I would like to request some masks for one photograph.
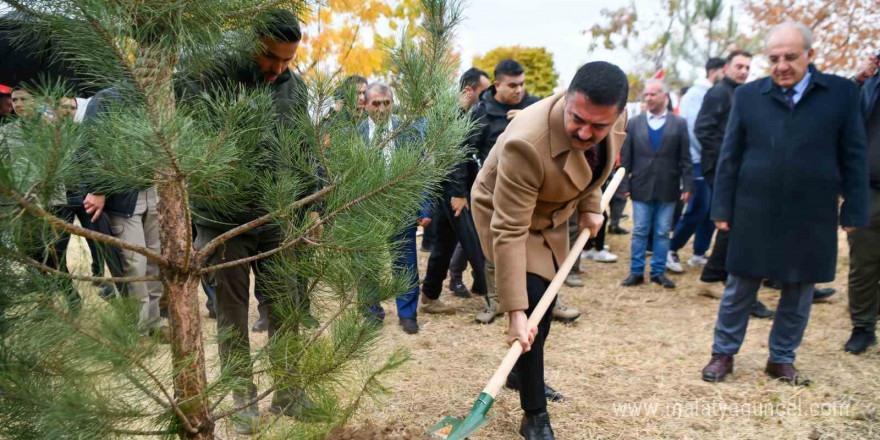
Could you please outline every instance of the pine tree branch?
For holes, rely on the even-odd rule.
[[[112,245],[135,252],[155,261],[163,267],[169,267],[169,261],[159,254],[147,248],[132,244],[115,237],[78,226],[68,222],[53,215],[37,205],[30,202],[14,191],[9,188],[4,186],[0,186],[0,193],[14,200],[26,210],[30,213],[42,218],[51,224],[69,233],[103,243]]]
[[[194,258],[198,261],[201,261],[211,254],[218,246],[235,237],[269,222],[275,218],[284,218],[283,210],[279,210],[272,213],[267,214],[249,222],[234,228],[220,235],[208,243],[197,252]],[[285,209],[296,209],[311,203],[324,196],[334,190],[337,185],[333,184],[291,204]]]
[[[207,273],[227,268],[250,263],[262,259],[266,258],[290,248],[308,239],[310,234],[329,220],[347,210],[366,199],[386,191],[399,182],[415,173],[417,166],[400,175],[378,188],[345,204],[336,210],[321,218],[310,227],[305,230],[300,236],[293,240],[283,244],[276,248],[253,256],[216,265],[212,265],[204,268],[198,271],[198,275],[203,275]],[[437,140],[435,139],[431,147],[426,150],[429,152],[433,151],[436,146]]]
[[[318,339],[329,327],[354,301],[356,295],[352,293],[347,300],[310,338],[304,345],[293,361],[286,369],[289,374],[295,365],[302,359],[307,349],[315,343]],[[212,416],[211,420],[215,422],[218,420],[231,416],[248,407],[261,401],[277,389],[277,385],[273,384],[272,386],[249,401],[239,405],[227,411]],[[284,411],[280,411],[278,416],[283,415]]]
[[[101,277],[76,275],[53,268],[29,257],[22,256],[5,247],[0,247],[0,252],[21,263],[38,269],[45,272],[64,277],[69,279],[78,281],[101,282],[126,283],[155,281],[159,281],[161,277],[157,276],[129,277]]]
[[[151,431],[141,430],[112,429],[111,432],[116,434],[138,436],[160,436],[171,435],[176,433],[176,431],[170,430],[155,430]]]
[[[2,0],[6,3],[15,9],[26,14],[36,17],[40,17],[46,15],[36,10],[31,8],[30,8],[20,2],[16,0]]]
[[[147,375],[155,384],[166,398],[168,403],[180,419],[187,431],[194,434],[199,432],[198,429],[194,428],[180,407],[177,401],[170,393],[167,388],[156,375],[139,360],[114,344],[81,328],[78,323],[69,319],[67,315],[59,310],[51,302],[46,305],[52,310],[75,331],[80,334],[104,347],[114,351],[122,356]]]

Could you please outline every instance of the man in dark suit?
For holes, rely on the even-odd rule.
[[[794,367],[795,352],[802,340],[810,313],[815,283],[830,282],[835,278],[838,236],[836,231],[838,223],[849,233],[855,227],[868,225],[870,199],[864,123],[859,108],[858,87],[850,81],[820,72],[810,63],[813,55],[811,30],[802,24],[789,22],[774,27],[767,35],[765,52],[770,64],[771,76],[739,87],[736,91],[716,172],[712,216],[718,230],[731,232],[727,260],[728,279],[718,312],[711,361],[702,371],[703,380],[715,382],[723,380],[733,370],[733,356],[739,351],[745,335],[751,309],[763,279],[779,280],[783,287],[769,339],[770,356],[765,371],[770,377],[798,385],[810,384]]]
[[[849,287],[849,307],[853,328],[851,336],[845,345],[845,351],[858,355],[877,342],[875,331],[877,316],[880,311],[880,106],[878,102],[880,98],[880,52],[865,63],[855,80],[861,83],[861,110],[865,123],[868,146],[868,163],[870,172],[871,202],[871,223],[869,227],[858,228],[849,234],[850,256]]]
[[[418,215],[418,221],[407,227],[403,233],[393,239],[394,242],[403,242],[400,253],[391,264],[395,276],[410,276],[412,287],[397,298],[397,307],[399,323],[407,334],[418,334],[417,312],[419,292],[418,265],[416,246],[416,226],[427,226],[431,221],[428,206],[423,206]],[[367,145],[377,145],[399,130],[401,122],[392,116],[393,104],[393,92],[390,86],[382,83],[371,83],[365,91],[367,118],[358,125],[358,129]],[[386,163],[391,164],[393,151],[398,145],[419,134],[403,133],[389,140],[381,151]],[[379,303],[368,305],[364,312],[371,318],[380,321],[384,320],[385,312]],[[359,286],[359,294],[368,295],[376,289],[368,276],[363,284]]]
[[[643,97],[648,109],[632,120],[627,129],[627,136],[621,151],[621,166],[626,169],[627,175],[621,184],[624,193],[633,199],[633,214],[634,226],[632,234],[630,275],[622,282],[625,287],[644,284],[645,258],[649,231],[653,228],[653,253],[649,280],[666,288],[674,288],[676,284],[665,276],[667,254],[670,242],[670,234],[676,202],[680,199],[687,202],[693,188],[693,170],[689,150],[689,141],[686,120],[667,111],[666,100],[668,90],[662,81],[653,79],[646,82]]]

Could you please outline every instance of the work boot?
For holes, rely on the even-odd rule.
[[[431,299],[426,296],[422,295],[422,303],[421,310],[423,313],[434,314],[452,315],[456,313],[456,308],[443,302],[441,299]]]
[[[253,325],[251,330],[256,333],[266,332],[268,328],[268,312],[266,307],[258,307],[259,314],[259,318]]]
[[[546,411],[541,413],[529,416],[524,414],[522,419],[519,433],[527,440],[555,440],[554,434],[550,422],[549,414]]]
[[[233,425],[233,429],[236,434],[245,435],[252,435],[257,431],[257,427],[259,420],[259,411],[255,403],[244,408],[231,416]],[[237,390],[233,391],[233,396],[234,406],[237,408],[255,399],[257,394],[255,385],[250,384],[247,390]]]
[[[569,323],[573,322],[578,319],[581,314],[578,310],[572,308],[568,308],[561,302],[561,297],[557,296],[554,307],[552,311],[552,319],[558,321],[565,323]]]
[[[275,391],[268,411],[274,414],[279,414],[290,417],[295,417],[302,421],[308,419],[308,412],[314,408],[314,405],[304,391],[300,389],[288,389],[284,390],[279,390]]]

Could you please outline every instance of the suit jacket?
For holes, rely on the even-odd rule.
[[[419,121],[411,123],[408,127],[400,128],[401,121],[392,115],[391,120],[391,132],[402,131],[395,136],[393,143],[393,149],[403,148],[411,144],[421,141],[424,136],[424,121]],[[369,115],[357,123],[357,130],[367,148],[372,148],[369,130]],[[432,217],[432,208],[429,194],[425,194],[419,208],[418,215],[419,219]],[[391,144],[386,145],[387,151],[382,151],[376,150],[378,154],[384,155],[392,153]],[[387,136],[392,133],[386,133]]]
[[[633,201],[648,202],[656,200],[666,203],[675,202],[681,197],[681,187],[686,192],[692,192],[694,180],[692,163],[690,153],[690,146],[686,120],[668,111],[659,147],[655,153],[649,137],[649,127],[647,121],[647,112],[643,112],[634,118],[627,126],[627,135],[621,150],[621,166],[626,169],[627,175],[621,183],[624,192],[629,192]]]
[[[604,167],[600,176],[594,177],[583,152],[573,149],[563,124],[564,91],[537,103],[522,111],[498,139],[477,177],[472,190],[472,212],[482,247],[488,260],[494,262],[501,312],[527,309],[526,273],[534,273],[548,280],[553,278],[557,267],[569,253],[568,220],[574,211],[600,213],[601,187],[613,169],[621,145],[625,139],[626,113],[621,114],[605,141],[596,146],[604,145],[606,150]]]
[[[858,90],[855,84],[838,76],[824,74],[811,66],[812,77],[799,102],[791,110],[779,86],[768,77],[743,85],[737,89],[718,165],[712,200],[712,219],[731,222],[730,242],[727,257],[727,270],[735,275],[777,280],[786,283],[818,283],[831,281],[835,278],[838,249],[838,226],[865,226],[869,224],[870,205],[864,124],[860,112]]]

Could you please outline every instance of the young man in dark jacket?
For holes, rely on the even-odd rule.
[[[714,181],[718,159],[733,101],[734,90],[747,81],[752,54],[739,50],[729,53],[724,70],[724,78],[713,86],[706,94],[694,125],[694,134],[702,147],[701,158],[701,166],[702,174],[711,191],[714,191]],[[726,260],[729,237],[727,232],[719,230],[716,235],[713,250],[707,263],[704,267],[700,279],[703,289],[713,297],[720,298],[719,286],[723,286],[727,278]],[[771,318],[774,314],[757,300],[751,314],[760,318]]]
[[[467,183],[477,176],[468,174],[470,160],[459,165],[451,172],[443,186],[442,194],[435,202],[432,218],[436,232],[436,242],[431,251],[422,288],[422,311],[426,313],[441,314],[455,314],[455,308],[439,299],[442,289],[443,282],[457,244],[461,244],[463,254],[474,269],[474,292],[480,294],[485,294],[487,289],[484,271],[484,257],[469,209],[468,203],[470,187]],[[460,102],[462,114],[468,112],[476,103],[481,93],[490,86],[488,74],[480,69],[471,68],[462,75],[460,82]],[[453,291],[458,297],[470,297],[465,288],[465,296],[460,291]]]
[[[218,69],[183,84],[183,100],[193,98],[202,93],[218,93],[233,87],[252,90],[267,86],[272,96],[275,112],[280,123],[290,127],[295,119],[307,117],[307,89],[303,80],[288,67],[295,56],[302,36],[299,24],[294,14],[285,10],[274,10],[268,13],[268,27],[256,32],[260,42],[260,51],[249,56],[232,57],[221,62]],[[255,282],[255,297],[265,290],[265,276],[272,257],[246,265],[239,265],[212,272],[208,278],[215,291],[218,328],[229,333],[230,337],[219,341],[221,367],[234,369],[231,373],[241,378],[243,386],[232,393],[237,406],[252,400],[256,394],[251,365],[248,361],[250,349],[248,331],[249,272],[253,267]],[[267,224],[237,236],[225,242],[208,256],[206,265],[210,266],[249,257],[277,248],[283,239],[280,226]],[[219,212],[194,202],[194,221],[197,231],[196,247],[201,248],[224,232],[262,216],[266,213],[253,201],[244,203],[238,210]],[[291,415],[308,403],[302,392],[276,391],[269,411]],[[240,412],[234,424],[235,432],[242,434],[252,433],[259,415],[255,404]],[[264,306],[268,311],[268,329],[270,339],[279,328],[271,306],[272,298],[266,297]],[[271,170],[283,167],[282,159],[269,156],[266,167]],[[297,279],[298,291],[302,291],[305,280]]]

